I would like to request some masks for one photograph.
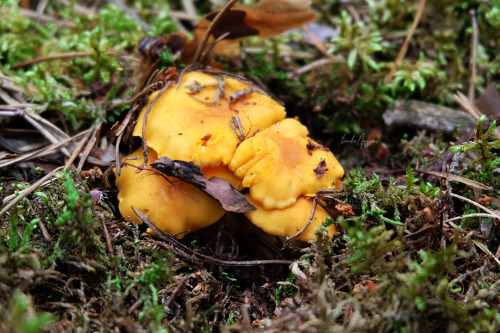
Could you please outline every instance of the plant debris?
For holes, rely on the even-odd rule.
[[[256,209],[246,199],[243,195],[234,188],[227,180],[217,177],[205,178],[201,171],[201,168],[192,162],[181,161],[177,160],[172,160],[167,157],[161,156],[152,165],[153,168],[165,174],[179,179],[200,189],[221,203],[224,210],[232,212],[241,213]]]
[[[500,160],[499,156],[500,8],[499,0],[483,1],[365,1],[361,2],[265,0],[237,3],[233,0],[222,9],[212,1],[84,1],[5,1],[0,8],[0,329],[6,332],[168,332],[497,332],[500,328]],[[221,164],[208,159],[191,165],[178,144],[157,161],[156,168],[141,166],[141,144],[135,132],[155,124],[157,134],[169,126],[177,139],[204,121],[174,123],[143,114],[155,97],[174,89],[182,90],[187,104],[197,100],[214,109],[219,103],[229,107],[221,131],[234,147],[247,146],[265,137],[268,125],[247,117],[247,110],[259,96],[273,97],[280,117],[294,118],[307,126],[308,137],[296,147],[308,157],[332,151],[346,171],[341,188],[315,191],[297,199],[301,223],[283,238],[263,232],[239,212],[254,207],[250,193],[200,174],[200,169]],[[228,212],[214,224],[187,234],[168,234],[160,230],[146,211],[137,209],[138,224],[127,222],[120,213],[112,163],[120,176],[120,160],[134,152],[139,159],[125,162],[138,167],[137,183],[174,176],[167,186],[193,202],[179,178],[217,196],[232,212]],[[335,164],[317,160],[306,169],[315,178],[327,179]],[[262,193],[289,194],[280,169]],[[204,149],[219,136],[218,131],[200,128],[192,138]],[[275,219],[280,229],[285,217],[265,214],[263,226]],[[196,72],[217,77],[207,83],[192,75]],[[234,79],[244,84],[232,90],[227,88]],[[315,241],[299,241],[305,233]],[[179,86],[183,78],[191,78],[186,86]],[[294,178],[302,181],[305,171]]]

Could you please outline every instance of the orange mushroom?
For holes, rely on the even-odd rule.
[[[193,186],[180,181],[175,178],[165,177],[146,170],[140,170],[134,167],[142,165],[143,161],[142,149],[138,149],[125,160],[133,166],[125,165],[121,170],[121,174],[116,180],[116,184],[119,190],[118,196],[120,212],[126,220],[141,224],[142,222],[132,209],[132,206],[151,220],[161,230],[168,233],[177,234],[177,238],[182,238],[188,233],[213,224],[223,216],[225,212],[217,201]],[[157,159],[155,150],[149,149],[150,163]],[[212,169],[208,172],[220,174],[225,171]]]
[[[309,219],[313,205],[313,199],[308,197],[300,196],[293,205],[287,207],[282,209],[266,209],[249,195],[246,195],[247,200],[257,209],[243,214],[255,225],[267,233],[279,236],[291,237],[295,235],[305,227]],[[311,223],[297,239],[303,241],[314,241],[316,238],[315,233],[315,229],[323,223],[330,215],[320,206],[317,205]],[[335,225],[333,224],[327,227],[328,235],[333,236],[337,230]]]
[[[305,227],[312,209],[312,198],[319,189],[338,189],[344,171],[332,153],[326,148],[307,137],[308,129],[295,119],[285,119],[284,108],[252,84],[223,73],[211,74],[196,71],[184,74],[179,88],[172,86],[166,89],[153,106],[150,105],[158,92],[151,94],[149,104],[145,106],[137,121],[133,134],[142,138],[144,121],[146,141],[149,150],[148,165],[152,164],[160,155],[166,161],[193,162],[206,178],[214,176],[227,180],[239,191],[248,188],[250,193],[244,196],[257,209],[243,213],[258,227],[269,233],[280,236],[292,236]],[[133,166],[125,166],[117,180],[121,213],[126,219],[141,223],[131,206],[147,216],[161,231],[177,234],[182,237],[187,233],[211,225],[226,213],[219,203],[200,190],[175,178],[163,176],[144,171],[138,172]],[[317,207],[311,223],[298,239],[308,241],[315,239],[314,229],[324,221],[328,215],[321,207]],[[138,167],[144,163],[140,149],[130,156],[139,158],[128,162]],[[335,226],[330,226],[327,230],[332,236],[335,231]]]
[[[295,119],[288,118],[277,123],[242,142],[237,148],[229,165],[230,170],[242,179],[242,186],[250,188],[250,193],[253,199],[258,202],[266,209],[282,209],[293,205],[299,196],[314,196],[318,190],[338,188],[344,171],[332,153],[327,149],[316,143],[307,137],[308,129]]]
[[[238,145],[243,137],[264,129],[284,118],[286,114],[283,107],[264,93],[259,92],[249,85],[239,80],[229,77],[211,75],[199,72],[191,72],[184,75],[179,89],[173,86],[167,89],[152,108],[147,118],[146,129],[146,138],[148,146],[156,151],[159,156],[167,156],[174,160],[192,161],[201,168],[209,166],[215,167],[221,164],[228,165]],[[142,131],[144,114],[149,106],[146,106],[140,115],[133,133],[136,136],[142,137]],[[153,93],[150,98],[150,102],[158,94]],[[241,125],[228,125],[239,121]]]

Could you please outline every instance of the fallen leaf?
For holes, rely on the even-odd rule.
[[[216,26],[213,31],[211,40],[216,39],[226,33],[230,33],[222,41],[218,42],[214,49],[216,54],[233,58],[239,55],[239,44],[243,37],[253,36],[266,37],[278,34],[291,29],[299,27],[314,20],[316,14],[310,9],[311,0],[263,0],[256,4],[242,5],[236,5],[229,11],[226,14]],[[200,41],[211,23],[219,12],[215,12],[206,15],[197,25],[193,34],[195,43]],[[187,58],[187,54],[182,56]]]
[[[474,101],[474,105],[483,113],[489,116],[494,117],[500,115],[500,95],[496,87],[496,83],[492,81],[487,87],[484,92],[480,96],[480,97]]]
[[[240,213],[255,210],[255,207],[248,202],[244,196],[239,192],[226,180],[221,178],[215,177],[208,179],[204,177],[199,166],[192,162],[173,160],[164,156],[157,159],[151,166],[155,169],[169,176],[177,178],[196,187],[209,195],[221,203],[222,207],[227,211]]]
[[[316,168],[312,170],[315,172],[318,179],[322,177],[327,170],[328,172],[327,165],[327,164],[325,160],[321,160],[318,164]]]
[[[344,203],[337,203],[335,206],[336,211],[337,209],[338,214],[344,216],[345,218],[349,218],[355,216],[355,214],[353,210],[351,205]]]
[[[256,4],[238,5],[231,8],[220,20],[214,28],[208,41],[209,43],[226,34],[203,60],[206,65],[213,65],[216,54],[232,58],[237,57],[240,52],[240,43],[244,37],[254,36],[266,37],[278,34],[291,29],[296,28],[315,20],[315,13],[310,8],[311,0],[263,0]],[[149,36],[142,39],[139,43],[139,51],[143,57],[143,61],[138,73],[145,73],[154,65],[158,63],[159,56],[163,51],[165,45],[173,55],[180,54],[179,62],[183,64],[191,64],[199,44],[208,28],[219,12],[213,12],[204,16],[195,27],[192,40],[179,33],[174,33],[162,36],[153,37]]]
[[[310,140],[308,140],[308,142],[306,145],[306,147],[308,151],[309,155],[312,155],[312,150],[316,149],[324,151],[330,151],[330,149],[321,145],[315,143]]]

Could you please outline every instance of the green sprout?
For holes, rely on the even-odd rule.
[[[473,152],[478,154],[479,158],[472,161],[470,167],[473,168],[479,165],[481,166],[481,171],[485,173],[491,173],[492,171],[500,166],[500,159],[492,150],[500,148],[500,139],[490,140],[495,131],[496,125],[496,121],[493,121],[487,130],[483,133],[483,124],[486,118],[486,115],[482,115],[477,124],[477,126],[473,136],[473,141],[466,142],[460,145],[451,147],[449,149],[452,153],[465,152]]]
[[[396,71],[394,75],[394,79],[391,84],[393,94],[396,94],[396,90],[403,88],[402,89],[412,93],[418,88],[423,91],[426,87],[426,80],[433,77],[439,77],[444,75],[442,71],[440,71],[434,62],[425,59],[424,53],[421,53],[417,62],[403,61],[399,70]]]
[[[275,302],[277,307],[278,307],[281,299],[287,298],[292,296],[294,292],[294,287],[289,285],[281,285],[276,289],[275,296]],[[285,281],[291,283],[295,282],[294,281],[295,277],[293,273],[289,273],[289,274]]]
[[[360,21],[353,23],[353,19],[347,12],[343,10],[340,17],[336,21],[340,28],[340,36],[330,40],[335,44],[327,52],[332,53],[342,50],[348,50],[347,63],[351,71],[354,67],[359,57],[365,70],[367,72],[368,66],[377,71],[380,70],[379,66],[375,60],[371,56],[373,53],[381,51],[383,47],[381,43],[383,39],[378,31],[371,31]]]

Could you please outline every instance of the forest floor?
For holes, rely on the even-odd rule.
[[[204,45],[201,41],[215,15],[206,15],[221,8],[213,1],[92,1],[5,1],[0,8],[0,304],[0,332],[248,332],[499,332],[500,324],[500,133],[495,124],[500,118],[500,1],[312,1],[247,1],[232,8],[213,31],[215,37],[232,38]],[[214,224],[178,239],[170,235],[152,236],[145,225],[127,222],[119,212],[114,169],[123,157],[141,147],[141,140],[130,135],[139,110],[146,104],[148,95],[178,77],[193,61],[201,69],[214,68],[228,77],[242,77],[283,105],[289,118],[299,119],[309,129],[309,136],[334,153],[345,171],[341,189],[317,192],[316,200],[332,214],[315,231],[316,241],[288,243],[255,227],[242,214],[229,212]],[[243,99],[255,91],[239,90],[230,98]]]

